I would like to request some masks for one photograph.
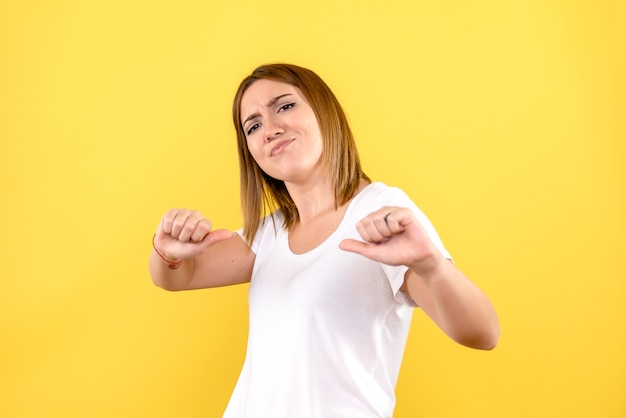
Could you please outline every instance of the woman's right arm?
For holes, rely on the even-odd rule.
[[[212,230],[211,222],[198,212],[185,209],[172,209],[161,219],[154,238],[154,246],[149,261],[149,270],[154,284],[166,290],[175,291],[223,286],[249,282],[255,258],[254,254],[244,240],[237,234],[224,229]],[[163,257],[172,262],[183,261],[179,268],[171,269]]]

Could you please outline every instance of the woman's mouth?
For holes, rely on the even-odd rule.
[[[279,142],[271,148],[270,153],[270,157],[272,157],[278,154],[284,150],[289,144],[295,140],[296,139],[286,139],[288,140],[283,140]]]

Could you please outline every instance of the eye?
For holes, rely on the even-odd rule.
[[[280,106],[278,111],[280,112],[288,110],[291,108],[293,108],[295,105],[295,103],[288,103],[281,106]]]
[[[260,125],[259,123],[255,123],[248,128],[246,132],[247,136],[251,136],[250,135],[255,132],[254,131],[260,127]]]

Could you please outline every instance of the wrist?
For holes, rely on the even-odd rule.
[[[181,259],[176,260],[165,257],[157,248],[155,242],[156,233],[153,237],[152,241],[153,247],[156,253],[168,266],[171,270],[178,269],[182,264],[183,260]]]
[[[442,275],[442,273],[445,269],[448,264],[448,260],[438,253],[427,258],[414,263],[408,266],[410,270],[419,276],[425,279],[430,279],[435,278]]]

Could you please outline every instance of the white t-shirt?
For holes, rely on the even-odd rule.
[[[355,225],[361,219],[384,206],[411,207],[434,243],[444,256],[450,258],[430,222],[403,191],[378,183],[371,183],[351,201],[337,230],[319,246],[304,254],[295,254],[289,249],[287,232],[283,227],[283,215],[278,211],[264,220],[251,246],[256,255],[249,291],[249,332],[246,359],[238,381],[224,415],[225,418],[332,418],[391,417],[395,404],[394,391],[407,338],[414,303],[400,290],[407,267],[385,265],[337,248],[344,238],[360,239]]]

